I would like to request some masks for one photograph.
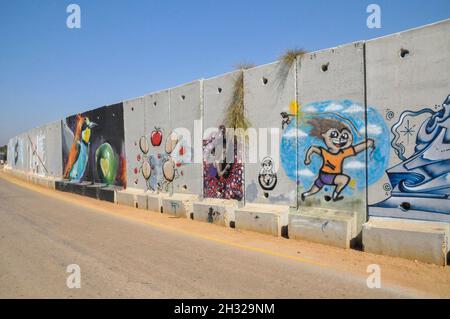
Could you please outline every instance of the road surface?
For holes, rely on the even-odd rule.
[[[69,202],[28,189],[0,178],[0,298],[208,298],[377,298],[381,297],[392,298],[414,297],[403,290],[390,288],[369,289],[366,284],[366,278],[312,264],[255,251],[234,247],[184,233],[171,231],[83,206],[74,201]],[[78,264],[81,271],[81,289],[68,289],[66,279],[71,274],[66,271],[69,264]]]

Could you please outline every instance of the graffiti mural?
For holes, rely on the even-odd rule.
[[[29,143],[30,149],[30,168],[32,173],[39,175],[43,175],[49,172],[46,167],[45,141],[45,134],[37,134],[34,139],[27,135]]]
[[[304,165],[311,165],[312,157],[315,153],[322,161],[322,165],[312,187],[307,191],[301,194],[302,202],[307,197],[311,196],[319,192],[325,186],[335,186],[332,196],[325,195],[325,201],[338,201],[344,198],[341,194],[350,181],[350,176],[344,173],[343,169],[344,159],[355,156],[368,148],[375,148],[374,139],[367,139],[357,144],[353,145],[354,137],[349,126],[343,122],[334,119],[320,118],[315,118],[307,122],[312,128],[309,133],[310,136],[318,138],[325,144],[325,148],[321,146],[310,146],[305,154]]]
[[[262,160],[261,165],[261,169],[258,176],[258,180],[260,185],[263,190],[269,191],[274,189],[277,183],[277,176],[274,167],[274,162],[272,158],[268,156]]]
[[[182,165],[189,162],[192,154],[191,148],[182,134],[176,131],[171,132],[166,138],[164,146],[164,151],[154,154],[150,154],[150,149],[160,147],[164,138],[164,133],[160,128],[156,127],[148,136],[143,136],[135,144],[139,146],[140,152],[137,156],[137,165],[134,169],[134,173],[136,177],[135,184],[137,184],[139,178],[144,178],[146,185],[146,189],[155,192],[169,192],[169,188],[176,179],[184,174]]]
[[[14,166],[17,166],[20,158],[21,154],[19,146],[19,141],[17,140],[14,145],[13,160],[14,158]]]
[[[26,140],[20,136],[15,139],[15,141],[13,145],[13,165],[15,168],[24,170],[25,169],[26,159],[25,160],[26,152],[25,154],[26,150],[25,144]]]
[[[104,107],[66,118],[63,129],[63,163],[64,167],[63,174],[64,178],[77,182],[86,181],[126,187],[126,168],[124,142],[123,113],[123,108],[122,103]]]
[[[238,149],[238,142],[234,135],[231,139],[227,139],[225,126],[220,126],[219,129],[212,133],[203,140],[203,181],[204,197],[209,198],[216,198],[241,200],[243,197],[243,164],[239,158]],[[232,161],[227,160],[232,157]]]
[[[331,100],[311,103],[299,107],[291,114],[281,114],[282,122],[284,127],[281,145],[281,164],[287,175],[293,180],[297,179],[299,198],[301,202],[312,200],[323,200],[333,202],[341,201],[347,197],[346,203],[352,201],[362,209],[364,205],[364,194],[366,186],[366,168],[371,176],[367,180],[369,185],[375,183],[382,175],[387,166],[389,155],[388,129],[384,122],[383,117],[373,108],[369,107],[367,111],[368,117],[366,133],[366,125],[365,110],[363,106],[350,100]],[[295,142],[297,145],[297,153],[293,152]],[[295,156],[299,159],[297,164]],[[368,156],[366,160],[366,149]]]
[[[390,183],[390,197],[370,207],[369,214],[376,215],[435,220],[441,220],[437,214],[450,214],[449,204],[450,184],[450,94],[440,106],[434,110],[430,108],[424,108],[418,111],[407,110],[401,113],[397,122],[392,126],[391,131],[393,135],[391,145],[400,163],[385,170]]]

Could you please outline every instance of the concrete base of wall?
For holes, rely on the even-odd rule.
[[[69,191],[78,195],[85,196],[86,187],[92,183],[89,182],[69,182]]]
[[[117,191],[123,190],[121,189],[123,188],[112,186],[105,186],[107,187],[102,187],[98,189],[98,199],[101,200],[110,202],[115,203],[117,203],[116,196]]]
[[[450,232],[450,225],[447,223],[387,218],[375,217],[371,217],[369,221],[363,225],[363,243],[364,251],[371,253],[405,258],[440,265],[446,265],[448,254],[448,240]]]
[[[355,213],[316,208],[301,208],[298,212],[289,214],[289,225],[288,230],[289,238],[296,239],[300,239],[329,245],[344,248],[349,248],[355,244],[357,233],[357,217]]]
[[[13,169],[9,169],[9,173],[14,176],[20,179],[26,180],[28,181],[30,177],[28,174],[22,171],[17,170]]]
[[[93,184],[89,182],[76,182],[65,180],[55,181],[55,189],[60,191],[73,193],[76,194],[110,202],[116,203],[116,192],[123,190],[121,187],[113,186],[108,186],[105,184]]]
[[[99,189],[106,186],[106,184],[96,184],[98,183],[94,184],[86,185],[85,189],[84,190],[84,196],[91,197],[89,198],[99,199]]]
[[[235,211],[238,207],[238,202],[233,200],[213,199],[208,198],[201,201],[197,201],[193,203],[193,214],[190,216],[193,220],[205,222],[212,223],[233,228],[235,227]]]
[[[49,177],[38,177],[37,180],[37,184],[50,189],[55,189],[55,178]]]
[[[238,229],[244,229],[273,235],[274,236],[280,236],[287,237],[287,231],[289,206],[282,205],[248,204],[243,207],[235,210],[235,227]]]
[[[4,172],[8,174],[12,175],[18,178],[34,184],[37,185],[47,188],[51,189],[55,189],[55,183],[57,179],[53,177],[47,176],[42,176],[24,172],[12,169],[8,167],[4,167]]]
[[[198,195],[182,194],[174,194],[169,197],[165,197],[161,198],[162,206],[162,212],[165,214],[170,214],[179,217],[189,218],[193,212],[193,202],[198,200]]]
[[[138,189],[128,188],[124,190],[117,191],[116,195],[117,203],[119,204],[147,210],[148,206],[147,204],[147,200],[148,196],[147,196],[146,192],[143,191]]]
[[[147,197],[148,206],[148,210],[152,212],[163,213],[162,199],[165,198],[170,198],[170,195],[165,193],[148,193]]]

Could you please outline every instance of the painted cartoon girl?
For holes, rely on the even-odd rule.
[[[317,193],[326,185],[335,186],[332,196],[325,195],[325,201],[338,201],[343,199],[344,197],[340,195],[350,181],[350,177],[343,173],[343,163],[346,158],[353,156],[369,148],[375,148],[374,140],[370,139],[365,140],[358,144],[353,145],[354,138],[351,130],[346,124],[334,119],[316,118],[308,121],[312,128],[309,133],[310,136],[316,137],[322,139],[326,145],[326,149],[319,146],[312,146],[307,150],[304,162],[308,166],[311,162],[311,158],[314,153],[321,157],[323,162],[319,174],[311,188],[307,191],[301,194],[301,198],[303,201],[308,197]]]

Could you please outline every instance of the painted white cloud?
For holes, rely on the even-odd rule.
[[[370,135],[378,135],[382,134],[383,131],[381,127],[377,125],[373,124],[368,124],[367,127],[368,127],[367,132]],[[363,127],[358,131],[362,134],[365,134],[365,127]]]
[[[364,109],[360,106],[356,104],[352,104],[352,105],[343,111],[343,113],[360,113],[364,111]]]
[[[302,110],[305,112],[309,113],[313,113],[317,112],[317,110],[313,105],[312,107],[311,105],[306,107]]]
[[[315,176],[315,175],[311,170],[307,169],[302,169],[297,171],[298,175],[302,176],[311,177]]]
[[[309,135],[300,129],[290,129],[285,135],[284,133],[284,137],[289,138],[294,138],[298,137],[299,138],[303,138],[308,136]],[[296,132],[297,130],[297,134],[296,136]]]
[[[339,111],[343,109],[343,106],[339,104],[331,103],[333,104],[331,104],[324,109],[325,112],[334,112]]]
[[[365,163],[355,160],[354,160],[345,164],[344,167],[346,169],[364,169],[365,167]]]

